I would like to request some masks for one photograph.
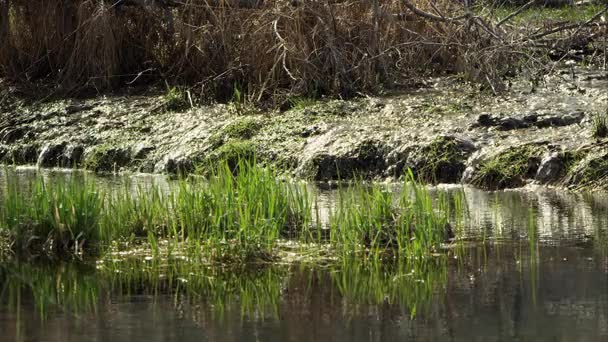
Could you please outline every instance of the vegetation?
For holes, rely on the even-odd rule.
[[[467,155],[456,138],[452,137],[442,137],[437,138],[428,145],[422,148],[418,153],[419,162],[415,170],[418,178],[422,182],[434,184],[444,182],[458,182],[462,176],[465,169],[465,163]]]
[[[592,123],[592,133],[593,137],[599,139],[608,137],[608,109],[603,113],[594,115]]]
[[[91,182],[73,179],[67,182],[60,181],[49,183],[40,178],[29,185],[30,191],[25,193],[22,185],[17,183],[15,179],[8,177],[0,210],[0,226],[14,241],[14,245],[17,249],[45,253],[51,256],[60,255],[71,252],[78,254],[82,252],[84,248],[96,248],[101,238],[105,233],[99,223],[102,215],[103,197]]]
[[[89,180],[72,178],[49,183],[40,178],[33,183],[30,190],[19,187],[15,178],[9,173],[0,213],[0,231],[7,232],[15,242],[16,252],[43,253],[53,256],[73,251],[77,254],[110,246],[111,242],[122,244],[141,244],[155,255],[186,255],[204,262],[238,263],[274,259],[278,242],[283,239],[324,244],[329,242],[336,253],[346,255],[363,249],[374,255],[387,254],[418,256],[437,250],[451,228],[447,224],[448,210],[437,211],[428,192],[414,185],[412,175],[404,185],[405,189],[398,197],[381,186],[369,186],[359,182],[340,190],[340,198],[328,224],[329,236],[316,216],[312,198],[304,184],[294,184],[280,179],[272,169],[259,166],[253,161],[240,158],[234,166],[231,161],[221,161],[211,168],[204,179],[197,178],[183,179],[169,189],[163,189],[157,186],[133,187],[127,183],[122,190],[107,193],[97,190]],[[444,210],[448,205],[439,203]]]
[[[164,97],[164,108],[168,111],[172,112],[184,110],[192,106],[191,99],[188,91],[183,89],[179,87],[169,87]]]
[[[537,170],[540,163],[540,159],[543,151],[542,148],[532,145],[521,145],[523,146],[512,147],[480,163],[478,172],[471,183],[485,189],[501,189],[522,186],[526,178],[533,178],[534,174]]]
[[[192,96],[211,100],[232,101],[240,112],[245,101],[281,103],[286,98],[316,98],[326,95],[346,97],[415,83],[415,79],[429,74],[462,73],[469,79],[484,83],[495,92],[501,88],[501,78],[523,59],[526,65],[543,66],[534,55],[547,55],[548,49],[535,52],[530,47],[538,47],[536,40],[559,36],[562,32],[585,34],[576,26],[550,27],[545,29],[542,14],[536,26],[529,27],[527,18],[538,12],[537,8],[517,12],[519,8],[506,8],[496,11],[496,7],[481,1],[466,7],[467,2],[393,0],[380,2],[345,0],[330,3],[315,1],[207,1],[169,2],[64,0],[47,2],[12,0],[0,2],[0,39],[4,44],[0,54],[0,78],[7,78],[20,85],[22,89],[40,92],[40,84],[60,84],[53,92],[76,94],[151,84],[180,84],[188,87],[168,87],[166,106],[167,110],[178,110],[193,104]],[[582,21],[584,27],[592,27],[599,6],[588,6],[583,10],[542,10],[548,17]],[[503,25],[505,19],[515,25]]]
[[[251,139],[263,126],[263,121],[257,118],[251,117],[244,117],[226,126],[222,132],[227,138],[232,139]]]
[[[411,258],[420,257],[432,251],[438,250],[440,243],[447,241],[452,233],[448,221],[447,211],[435,212],[433,201],[428,191],[415,185],[411,172],[401,193],[397,196],[387,189],[378,185],[365,186],[362,182],[345,189],[340,189],[336,208],[332,211],[329,224],[332,245],[346,255],[363,252],[368,253],[373,257],[380,257],[387,251],[393,256]]]

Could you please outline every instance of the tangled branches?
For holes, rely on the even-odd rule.
[[[436,0],[342,0],[328,1],[296,0],[196,0],[172,1],[148,0],[110,1],[102,0],[54,1],[0,0],[0,76],[24,86],[38,83],[57,84],[53,91],[70,94],[119,89],[124,86],[176,83],[188,85],[192,93],[214,100],[229,100],[236,90],[254,101],[274,102],[286,96],[347,96],[416,84],[416,80],[432,74],[461,73],[471,80],[485,84],[496,93],[502,90],[504,76],[523,63],[543,65],[539,58],[550,50],[568,50],[577,39],[594,37],[588,30],[607,25],[602,19],[606,9],[582,22],[567,22],[544,27],[523,27],[512,22],[536,2],[532,0],[499,19],[495,14],[494,7],[462,1]]]

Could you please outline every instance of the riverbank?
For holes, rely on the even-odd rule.
[[[41,167],[84,168],[98,173],[129,172],[162,173],[193,172],[216,160],[254,154],[259,162],[270,164],[295,177],[317,181],[348,179],[358,176],[375,180],[399,179],[410,167],[422,183],[465,183],[488,189],[514,188],[533,183],[575,188],[604,188],[608,186],[607,139],[593,137],[594,117],[605,112],[608,101],[608,72],[564,65],[562,69],[544,78],[544,84],[534,86],[522,80],[513,82],[509,91],[500,96],[492,96],[454,77],[430,79],[421,87],[410,92],[347,100],[315,101],[303,98],[291,100],[291,109],[264,112],[233,103],[174,110],[169,94],[106,96],[88,99],[73,99],[36,103],[27,103],[3,93],[0,128],[0,158],[3,163],[19,165],[35,164]]]

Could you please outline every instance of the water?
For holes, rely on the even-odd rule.
[[[366,264],[358,260],[347,260],[334,264],[301,264],[259,265],[245,269],[213,269],[180,261],[167,263],[136,259],[105,259],[95,264],[5,264],[0,267],[0,341],[386,341],[401,340],[432,341],[608,341],[608,243],[606,238],[608,194],[577,194],[547,189],[534,189],[490,193],[468,188],[436,188],[437,193],[464,194],[466,215],[453,215],[464,221],[462,234],[466,240],[414,270],[409,264],[384,265]],[[317,190],[323,207],[331,205],[334,192]],[[121,178],[100,179],[105,187],[121,186]],[[135,177],[130,183],[146,185],[159,178]],[[24,171],[24,180],[31,173]]]

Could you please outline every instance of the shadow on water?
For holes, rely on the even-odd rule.
[[[437,197],[447,197],[459,239],[432,256],[415,260],[380,261],[353,257],[319,263],[260,264],[239,268],[218,268],[191,262],[184,258],[120,257],[111,254],[94,262],[57,264],[5,262],[0,267],[0,330],[7,341],[207,341],[307,341],[314,340],[359,341],[409,340],[424,341],[598,341],[608,339],[608,196],[604,194],[576,194],[551,190],[486,192],[468,188],[434,188]],[[336,193],[316,189],[320,207],[330,207]],[[120,180],[100,180],[107,187],[124,186]]]

